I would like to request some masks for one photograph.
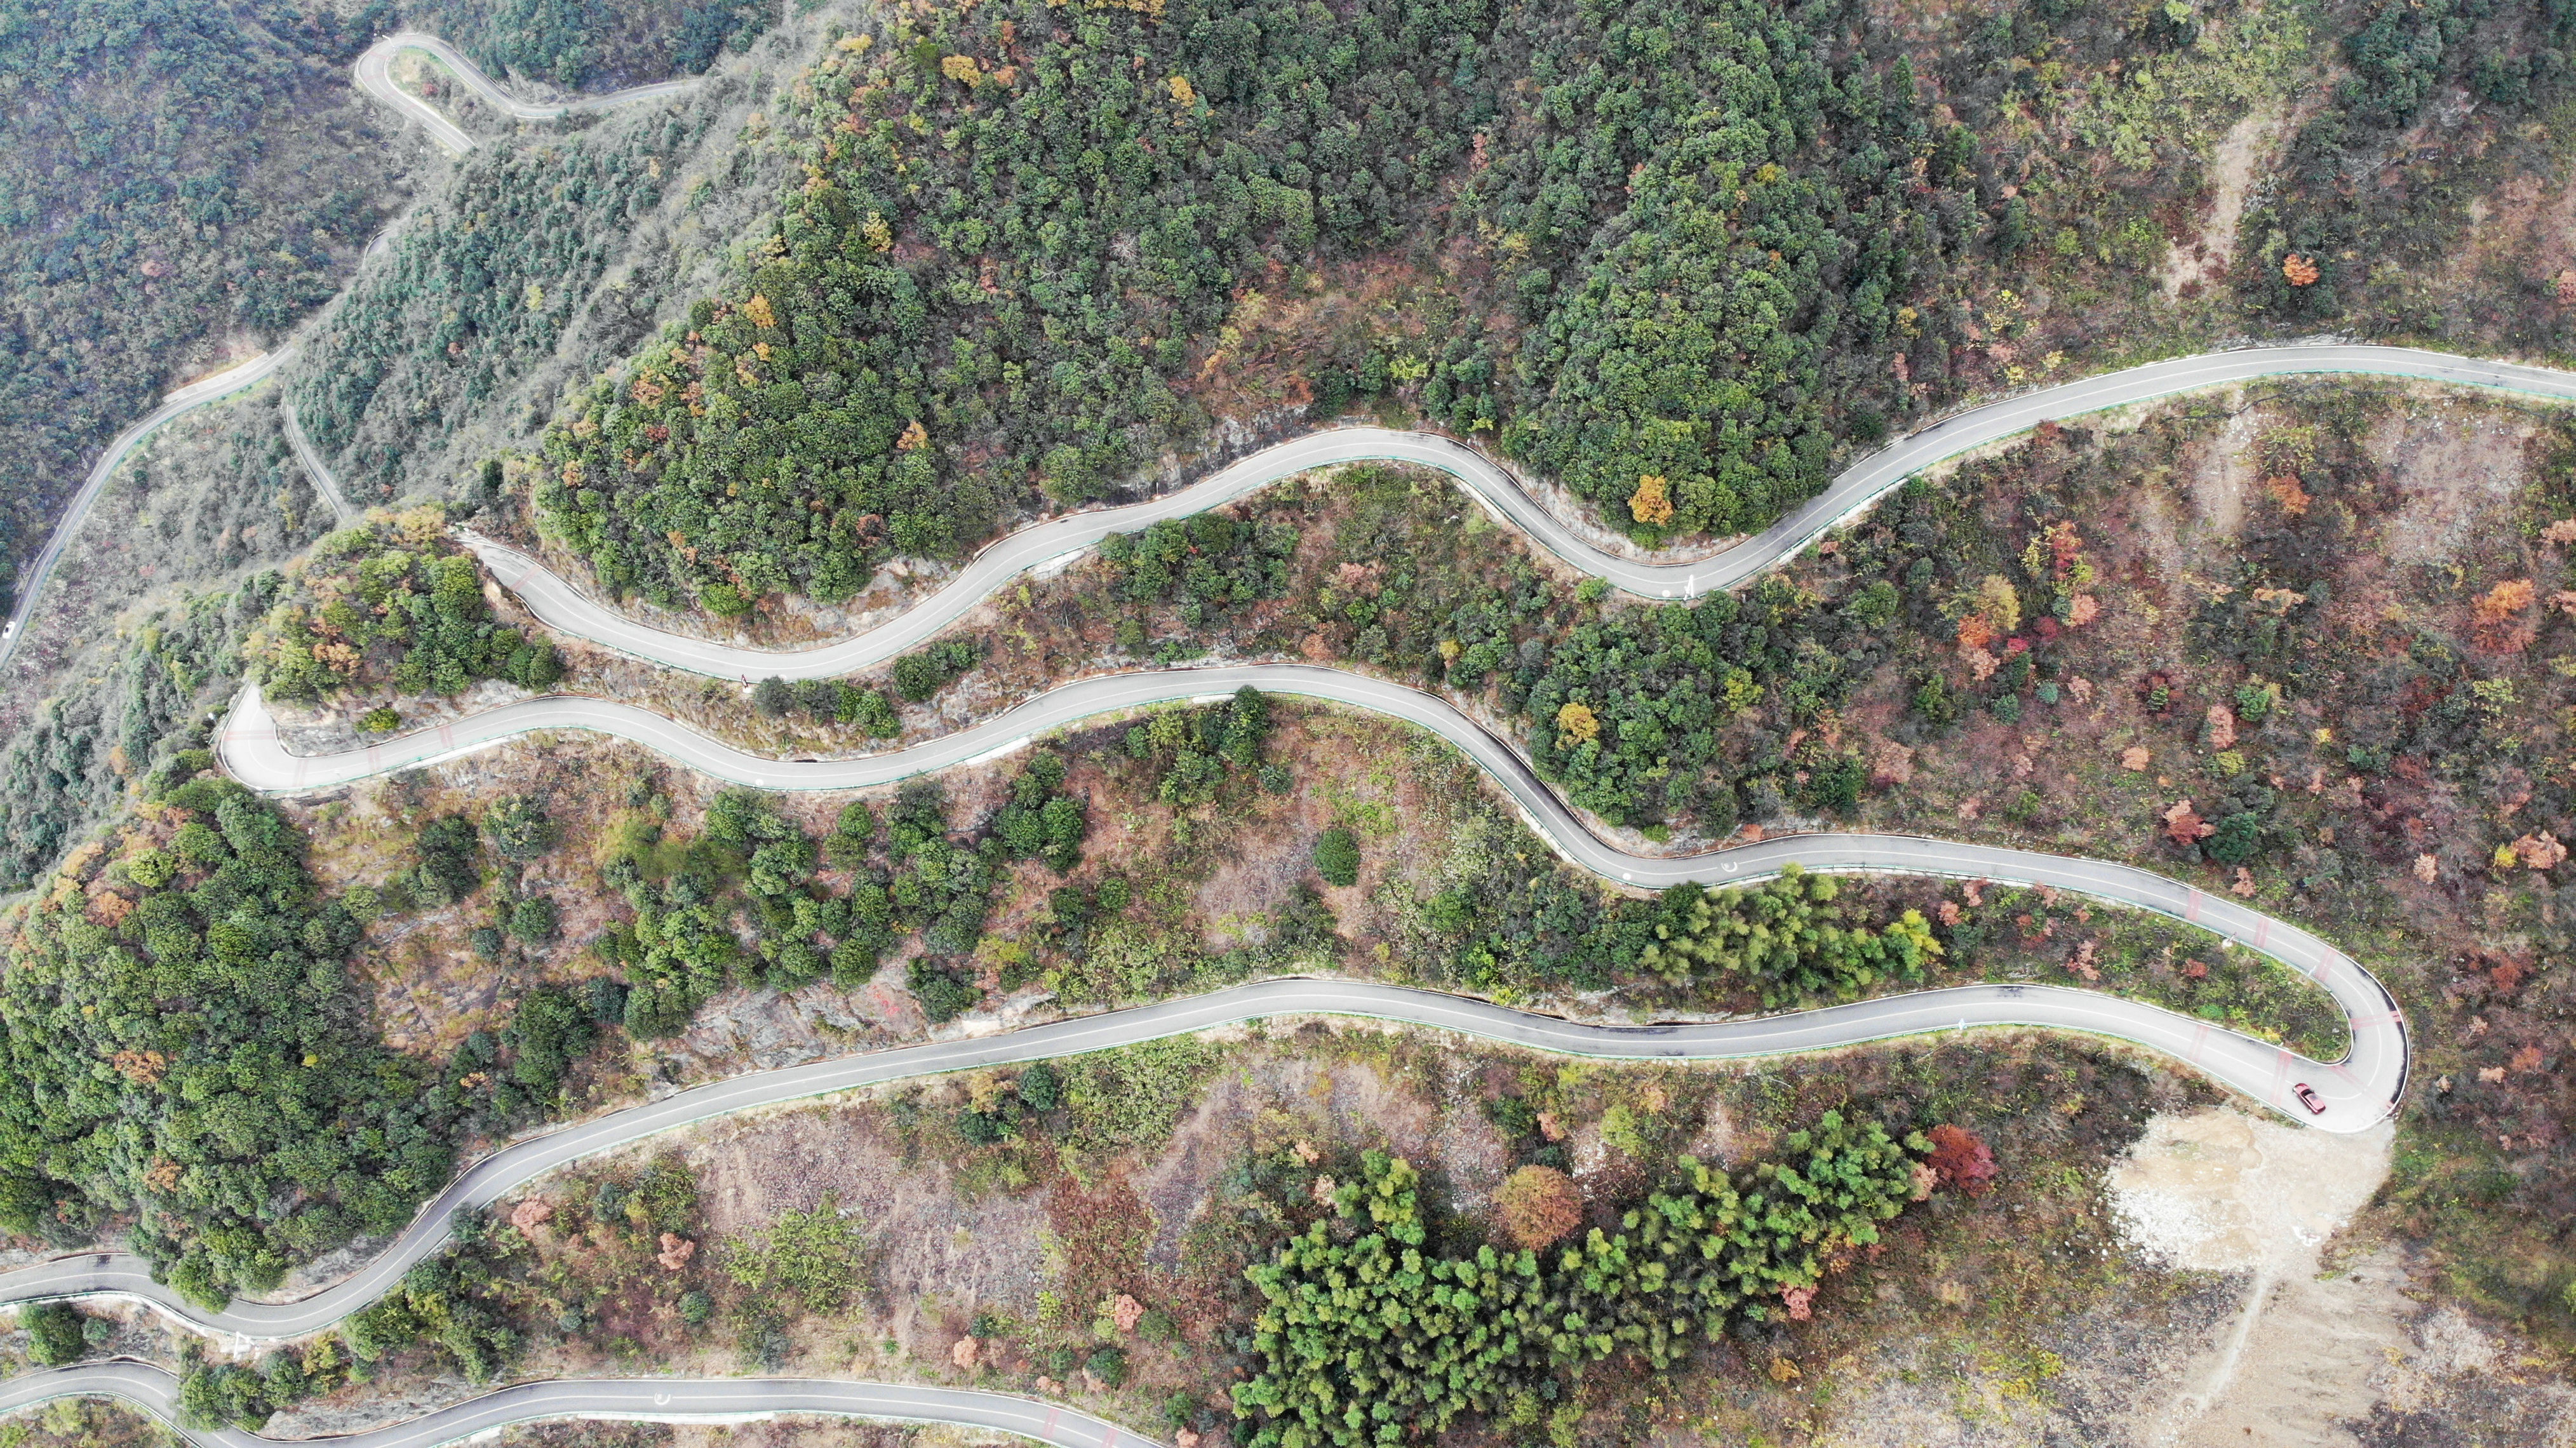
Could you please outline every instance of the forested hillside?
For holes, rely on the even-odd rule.
[[[204,744],[204,734],[183,727],[194,713],[220,704],[242,672],[239,640],[264,612],[279,582],[272,574],[252,577],[238,592],[219,592],[187,600],[148,619],[130,642],[109,654],[104,678],[47,704],[17,731],[0,758],[0,890],[13,892],[27,888],[93,825],[121,804],[129,778],[157,764],[175,750]]]
[[[1509,261],[1508,308],[1459,316],[1447,334],[1314,367],[1310,388],[1334,402],[1417,382],[1421,410],[1464,433],[1487,431],[1653,531],[1758,525],[1820,485],[1837,424],[1874,432],[1903,396],[1877,353],[1896,325],[1937,341],[1945,321],[1903,307],[1984,224],[1911,185],[1911,152],[1934,141],[1903,62],[1882,81],[1870,55],[1841,41],[1842,10],[1717,4],[1282,7],[1214,0],[1147,15],[991,5],[847,37],[794,93],[809,175],[740,282],[583,399],[549,441],[553,477],[536,498],[545,520],[616,590],[737,610],[773,592],[847,597],[887,552],[952,556],[1028,505],[1088,502],[1211,423],[1190,386],[1270,303],[1315,285],[1316,270],[1481,236]]]
[[[266,344],[331,294],[381,217],[397,178],[375,117],[347,83],[347,64],[372,36],[372,20],[260,0],[7,0],[0,4],[0,292],[0,417],[0,550],[13,568],[40,544],[56,510],[110,434],[147,413],[157,392]]]
[[[604,347],[629,347],[650,324],[670,258],[666,247],[645,256],[664,270],[631,271],[616,288],[599,285],[612,262],[631,257],[631,233],[658,205],[674,156],[704,133],[709,112],[701,109],[528,146],[482,148],[464,160],[448,192],[419,210],[392,245],[393,257],[362,276],[314,339],[290,388],[307,428],[355,500],[378,502],[421,482],[425,464],[464,429],[504,409],[521,383],[587,316]]]
[[[0,691],[0,840],[0,894],[22,889],[124,801],[127,782],[187,740],[180,726],[225,703],[242,672],[239,645],[276,593],[276,578],[261,576],[326,533],[332,520],[288,446],[272,399],[263,396],[189,415],[166,426],[125,462],[89,516],[70,565],[57,571]]]

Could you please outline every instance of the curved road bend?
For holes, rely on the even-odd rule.
[[[1016,532],[990,544],[940,590],[874,630],[795,652],[740,647],[673,634],[629,618],[605,606],[519,549],[471,534],[463,539],[549,628],[672,667],[718,677],[832,678],[885,661],[926,641],[1014,578],[1122,533],[1207,510],[1310,469],[1367,460],[1421,464],[1448,473],[1493,513],[1572,565],[1636,595],[1676,599],[1734,587],[1794,557],[1817,538],[1856,515],[1907,478],[1945,459],[2054,421],[2179,393],[2275,376],[2358,373],[2511,391],[2558,401],[2576,401],[2576,373],[2401,348],[2337,343],[2254,347],[2154,363],[1994,402],[1948,418],[1850,466],[1818,495],[1760,534],[1697,561],[1649,564],[1606,552],[1578,534],[1510,472],[1467,446],[1439,435],[1371,427],[1332,428],[1263,449],[1182,490],[1138,504],[1066,515]]]
[[[48,580],[116,469],[144,439],[161,426],[185,412],[251,387],[271,376],[295,356],[297,347],[290,345],[247,360],[169,393],[151,413],[119,434],[108,445],[58,521],[44,547],[21,576],[16,605],[5,626],[0,626],[0,665],[5,665],[13,656]]]
[[[1001,1432],[1057,1448],[1162,1448],[1155,1440],[1078,1409],[1005,1393],[924,1385],[819,1379],[583,1379],[540,1381],[504,1388],[394,1425],[320,1440],[338,1448],[437,1448],[515,1424],[548,1419],[595,1418],[647,1421],[733,1421],[788,1413],[884,1420],[946,1423]],[[30,1373],[0,1386],[0,1414],[66,1397],[117,1398],[177,1425],[179,1378],[153,1364],[121,1360]],[[273,1448],[282,1441],[229,1428],[181,1432],[201,1448]]]
[[[353,70],[356,84],[406,117],[421,124],[442,147],[459,156],[475,147],[474,139],[428,101],[396,85],[389,74],[392,58],[403,50],[419,50],[439,62],[483,102],[517,121],[552,120],[570,113],[596,111],[683,94],[703,84],[703,78],[693,77],[660,82],[562,103],[542,104],[521,101],[507,92],[471,60],[439,36],[405,30],[383,38],[361,55]]]

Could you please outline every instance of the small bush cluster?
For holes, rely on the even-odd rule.
[[[778,811],[774,797],[755,790],[731,790],[710,803],[703,832],[695,840],[676,837],[652,814],[631,814],[616,824],[604,853],[602,880],[625,897],[633,918],[610,926],[594,949],[627,985],[623,1023],[637,1036],[663,1036],[682,1030],[701,1004],[737,978],[789,989],[828,977],[847,989],[866,983],[895,943],[918,933],[925,949],[909,966],[910,985],[933,1021],[944,1021],[976,1005],[982,994],[949,963],[976,948],[1005,864],[1014,859],[1038,858],[1061,872],[1077,864],[1087,824],[1083,801],[1065,792],[1067,768],[1060,756],[1042,751],[1014,779],[1006,803],[984,826],[963,839],[950,833],[946,792],[936,779],[915,780],[901,789],[882,820],[865,801],[848,804],[819,843]],[[826,870],[846,878],[846,889],[836,889]]]
[[[1128,756],[1154,766],[1156,796],[1164,805],[1186,810],[1216,802],[1234,780],[1249,781],[1272,793],[1285,793],[1293,782],[1285,766],[1265,762],[1266,746],[1273,724],[1269,699],[1247,684],[1226,704],[1190,709],[1168,709],[1125,731],[1124,746]]]
[[[1101,556],[1116,581],[1117,596],[1133,605],[1177,604],[1181,621],[1192,629],[1244,604],[1285,594],[1300,536],[1296,529],[1275,523],[1241,523],[1222,512],[1210,511],[1181,520],[1162,520],[1138,534],[1114,534],[1102,541]]]
[[[314,700],[351,688],[384,688],[411,695],[454,695],[478,680],[502,678],[529,690],[544,690],[562,677],[562,663],[552,644],[493,621],[476,561],[443,538],[444,514],[424,508],[392,520],[363,524],[326,537],[290,579],[290,588],[244,645],[266,692],[282,700]]]

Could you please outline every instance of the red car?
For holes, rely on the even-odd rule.
[[[2294,1085],[2294,1096],[2312,1114],[2323,1114],[2326,1109],[2325,1104],[2309,1084],[2302,1082]]]

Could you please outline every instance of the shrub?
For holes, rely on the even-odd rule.
[[[1061,1073],[1053,1066],[1044,1062],[1037,1062],[1024,1069],[1015,1084],[1015,1091],[1020,1100],[1033,1110],[1043,1112],[1055,1110],[1062,1102],[1063,1080]]]
[[[486,810],[483,820],[483,832],[494,851],[507,860],[524,863],[540,858],[554,843],[555,833],[540,804],[531,796],[511,795],[496,802]]]
[[[2237,717],[2245,725],[2259,725],[2267,719],[2274,702],[2272,689],[2260,684],[2248,683],[2238,687],[2234,693]]]
[[[2224,864],[2244,864],[2260,853],[2263,845],[2263,824],[2260,817],[2250,812],[2239,811],[2225,816],[2218,821],[2215,833],[2203,847],[2210,858]]]
[[[442,905],[455,903],[470,895],[481,886],[481,842],[473,825],[462,816],[447,816],[426,823],[415,838],[413,848],[416,864],[407,881],[426,904]]]
[[[1998,1170],[1990,1147],[1969,1130],[1952,1124],[1941,1124],[1927,1134],[1930,1150],[1927,1162],[1942,1184],[1959,1188],[1969,1196],[1979,1196],[1991,1189]]]
[[[1361,863],[1361,855],[1356,837],[1349,828],[1335,827],[1324,831],[1313,848],[1313,860],[1318,873],[1327,883],[1347,888],[1356,884]]]
[[[753,1293],[782,1298],[809,1313],[836,1312],[860,1283],[865,1232],[857,1222],[842,1215],[836,1196],[826,1195],[812,1212],[786,1212],[765,1232],[735,1236],[725,1244],[724,1264],[727,1274],[740,1286]]]
[[[533,896],[519,901],[512,909],[509,917],[508,932],[524,944],[532,946],[543,945],[554,938],[558,924],[556,905],[549,897]]]
[[[893,682],[903,698],[911,702],[926,702],[975,666],[980,659],[980,645],[974,640],[945,640],[898,659],[892,669]]]
[[[1565,1173],[1548,1166],[1524,1166],[1511,1174],[1496,1193],[1496,1203],[1506,1233],[1517,1246],[1534,1249],[1545,1247],[1569,1234],[1582,1222],[1584,1207],[1580,1191]]]
[[[1080,862],[1080,848],[1089,826],[1083,800],[1063,791],[1068,770],[1062,757],[1051,752],[1036,754],[1012,781],[1008,801],[994,820],[994,829],[1008,859],[1041,858],[1060,875],[1069,872]]]
[[[1091,1353],[1084,1363],[1085,1369],[1102,1382],[1106,1387],[1114,1389],[1125,1386],[1130,1372],[1129,1359],[1124,1349],[1114,1344],[1102,1346]]]
[[[29,1357],[37,1366],[56,1367],[77,1363],[86,1355],[88,1346],[84,1332],[85,1316],[66,1302],[42,1302],[27,1308],[21,1317],[21,1324],[30,1335]]]
[[[588,1052],[596,1041],[596,1028],[590,1013],[563,992],[541,987],[530,992],[520,1004],[507,1035],[515,1053],[510,1072],[512,1080],[538,1103],[551,1103],[575,1060]]]
[[[964,982],[957,974],[925,960],[915,959],[909,966],[907,983],[922,1006],[926,1017],[934,1024],[941,1024],[973,1008],[981,1002],[983,993],[977,988]]]

